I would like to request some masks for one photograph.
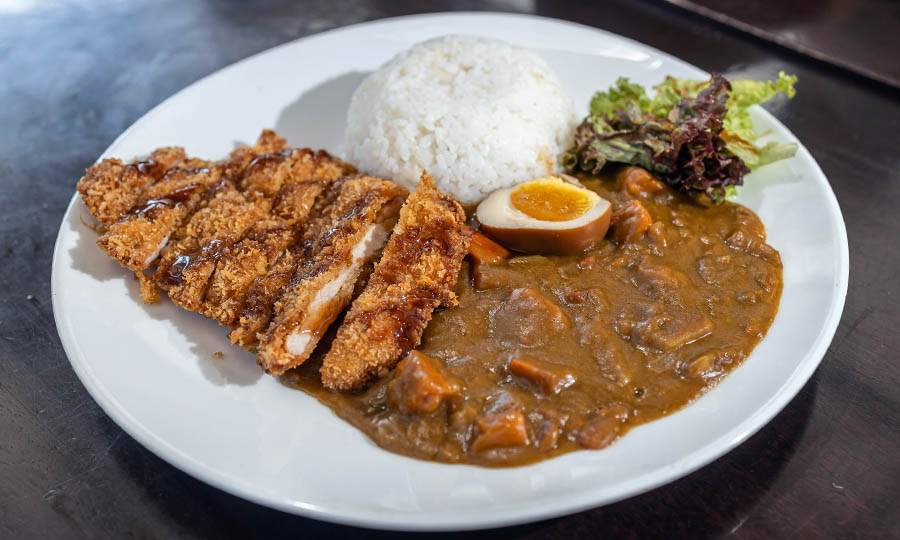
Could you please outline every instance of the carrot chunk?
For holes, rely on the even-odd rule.
[[[528,444],[528,438],[525,416],[519,411],[510,410],[508,411],[479,417],[476,421],[480,433],[472,444],[472,449],[477,452],[499,447],[520,446]]]
[[[627,204],[614,211],[611,217],[611,223],[610,232],[613,240],[619,243],[630,243],[634,241],[650,228],[653,222],[651,216],[641,202],[637,201],[632,201]]]
[[[633,196],[645,198],[653,195],[665,189],[665,185],[659,180],[655,178],[646,170],[640,167],[633,166],[624,169],[617,175],[626,191]]]
[[[471,228],[467,227],[463,230],[470,236],[469,256],[477,263],[496,264],[510,257],[510,252],[502,246],[481,233]]]
[[[563,389],[575,383],[575,374],[568,369],[525,357],[516,357],[509,362],[509,369],[512,374],[525,379],[538,386],[546,393],[557,394]]]

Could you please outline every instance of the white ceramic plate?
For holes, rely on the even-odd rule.
[[[537,520],[613,502],[677,479],[721,456],[762,427],[799,391],[821,360],[838,324],[846,293],[849,261],[845,227],[835,198],[820,168],[802,146],[794,159],[764,168],[748,177],[739,201],[759,213],[784,261],[784,291],[777,317],[767,336],[745,363],[699,401],[675,414],[636,429],[606,450],[576,452],[523,468],[492,469],[418,461],[383,451],[311,398],[262,374],[249,354],[229,345],[223,327],[168,302],[144,307],[132,277],[94,246],[97,235],[82,223],[88,212],[77,197],[73,198],[60,229],[53,261],[52,294],[58,332],[74,369],[95,400],[131,436],[171,464],[223,490],[267,506],[320,519],[372,527],[433,530],[487,527]],[[130,158],[164,145],[183,145],[192,156],[223,157],[239,142],[252,142],[263,127],[274,127],[294,145],[339,149],[349,97],[364,75],[415,42],[453,32],[495,37],[532,48],[552,65],[583,116],[592,93],[624,75],[649,86],[668,74],[704,78],[704,72],[656,50],[609,33],[571,23],[528,16],[489,14],[442,14],[384,20],[340,29],[283,45],[230,66],[186,88],[145,115],[112,144],[103,155]],[[779,141],[795,141],[790,132],[761,109],[753,113],[758,126]]]

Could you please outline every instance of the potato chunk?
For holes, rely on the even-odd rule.
[[[614,441],[620,434],[622,426],[628,415],[628,410],[622,405],[616,404],[602,410],[593,418],[587,422],[580,428],[576,434],[576,439],[578,443],[587,448],[594,449],[604,448]]]
[[[714,323],[702,314],[676,310],[655,315],[637,324],[631,333],[632,340],[635,345],[647,347],[662,352],[667,352],[675,350],[684,345],[703,338],[710,334],[714,328]]]
[[[572,323],[560,307],[533,288],[526,287],[513,290],[510,295],[496,310],[491,318],[491,332],[492,336],[514,343],[529,347],[539,346],[555,335],[562,332],[570,327]]]

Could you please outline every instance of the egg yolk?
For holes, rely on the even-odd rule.
[[[510,193],[510,201],[513,207],[532,218],[543,221],[568,221],[576,218],[587,212],[597,201],[599,197],[594,192],[567,182],[557,177],[546,177],[521,184]]]

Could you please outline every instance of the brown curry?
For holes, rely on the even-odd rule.
[[[331,393],[320,386],[318,361],[311,361],[285,377],[286,382],[315,396],[385,449],[423,459],[494,466],[521,465],[578,449],[605,447],[632,427],[674,412],[697,398],[741,363],[764,336],[776,313],[782,289],[782,268],[778,252],[765,243],[765,229],[756,214],[739,204],[704,205],[645,175],[637,179],[621,173],[618,178],[582,176],[582,183],[613,203],[612,225],[605,241],[579,256],[516,256],[493,264],[466,262],[456,288],[460,306],[435,313],[419,348],[361,394]]]

